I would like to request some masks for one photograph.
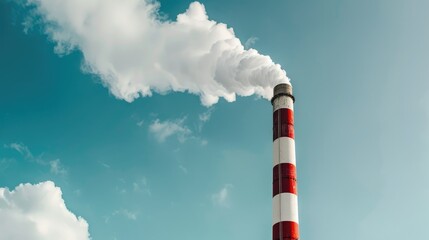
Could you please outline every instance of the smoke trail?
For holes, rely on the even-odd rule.
[[[209,19],[204,7],[201,3],[195,2],[190,5],[186,12],[178,15],[176,21],[164,21],[158,12],[160,3],[150,0],[25,0],[28,6],[32,8],[36,17],[42,21],[46,34],[56,43],[55,51],[59,54],[67,54],[76,49],[84,54],[84,70],[99,75],[103,82],[115,97],[131,102],[140,96],[150,96],[153,91],[163,94],[171,91],[192,93],[200,96],[203,105],[208,106],[217,103],[221,96],[230,102],[235,100],[236,96],[247,96],[255,94],[268,99],[272,96],[272,89],[277,83],[289,81],[284,70],[268,56],[261,55],[254,49],[245,50],[239,39],[235,36],[233,29]]]

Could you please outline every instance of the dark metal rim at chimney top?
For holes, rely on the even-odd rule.
[[[271,103],[274,104],[274,100],[279,97],[282,96],[286,96],[290,97],[293,101],[294,102],[295,102],[295,98],[292,94],[292,86],[289,84],[283,83],[275,86],[273,91],[274,93],[274,95],[271,100]]]

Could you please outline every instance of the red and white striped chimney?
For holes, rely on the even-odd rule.
[[[279,84],[274,89],[274,95],[271,101],[273,106],[273,229],[272,236],[273,240],[299,240],[299,234],[298,207],[296,169],[294,132],[294,123],[293,110],[294,98],[292,94],[292,88],[290,84]]]

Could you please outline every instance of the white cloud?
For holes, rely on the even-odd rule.
[[[159,142],[163,142],[168,138],[172,136],[176,136],[179,141],[179,142],[183,143],[184,142],[192,135],[192,131],[186,126],[184,122],[185,122],[186,118],[182,118],[182,119],[173,120],[173,121],[168,120],[164,121],[159,121],[161,120],[157,119],[149,126],[149,130],[155,137]]]
[[[55,186],[53,182],[48,181],[34,185],[28,184],[21,184],[12,191],[6,188],[0,188],[0,239],[33,240],[89,240],[88,224],[82,217],[78,217],[68,210],[62,198],[62,193],[60,188]]]
[[[192,93],[200,96],[202,103],[207,106],[214,104],[222,97],[230,102],[235,100],[237,95],[242,96],[258,95],[270,100],[272,93],[272,89],[277,83],[289,81],[284,70],[268,56],[262,55],[252,48],[246,50],[231,28],[224,24],[209,19],[204,5],[198,2],[191,3],[186,12],[178,15],[175,21],[163,21],[159,13],[159,2],[151,0],[25,0],[34,17],[39,17],[32,22],[42,22],[46,33],[56,44],[55,51],[59,54],[67,54],[75,50],[81,51],[84,57],[83,70],[98,75],[114,96],[130,102],[141,96],[151,96],[152,92],[165,93],[171,91]]]
[[[212,201],[214,205],[224,207],[228,207],[230,206],[229,199],[230,192],[233,186],[231,184],[227,184],[219,191],[213,194],[212,195]]]

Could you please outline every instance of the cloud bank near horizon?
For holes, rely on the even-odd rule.
[[[38,240],[90,240],[88,229],[88,224],[82,217],[78,217],[68,210],[62,197],[62,193],[60,188],[55,186],[53,182],[47,181],[35,185],[29,184],[21,184],[11,191],[6,188],[0,188],[0,239],[15,239]]]
[[[29,19],[24,26],[28,26],[30,22],[41,22],[45,32],[52,41],[56,43],[55,51],[62,56],[78,49],[84,56],[83,71],[98,75],[104,84],[115,97],[131,102],[141,96],[151,96],[153,92],[164,94],[171,92],[186,92],[200,96],[203,105],[209,106],[218,102],[219,98],[223,98],[230,102],[235,101],[236,97],[255,95],[268,99],[272,97],[272,89],[276,84],[289,81],[285,71],[268,56],[260,54],[255,49],[246,49],[234,33],[233,29],[224,24],[209,19],[203,4],[194,1],[185,12],[178,15],[175,21],[164,20],[159,13],[159,2],[150,0],[22,0],[31,11]]]

